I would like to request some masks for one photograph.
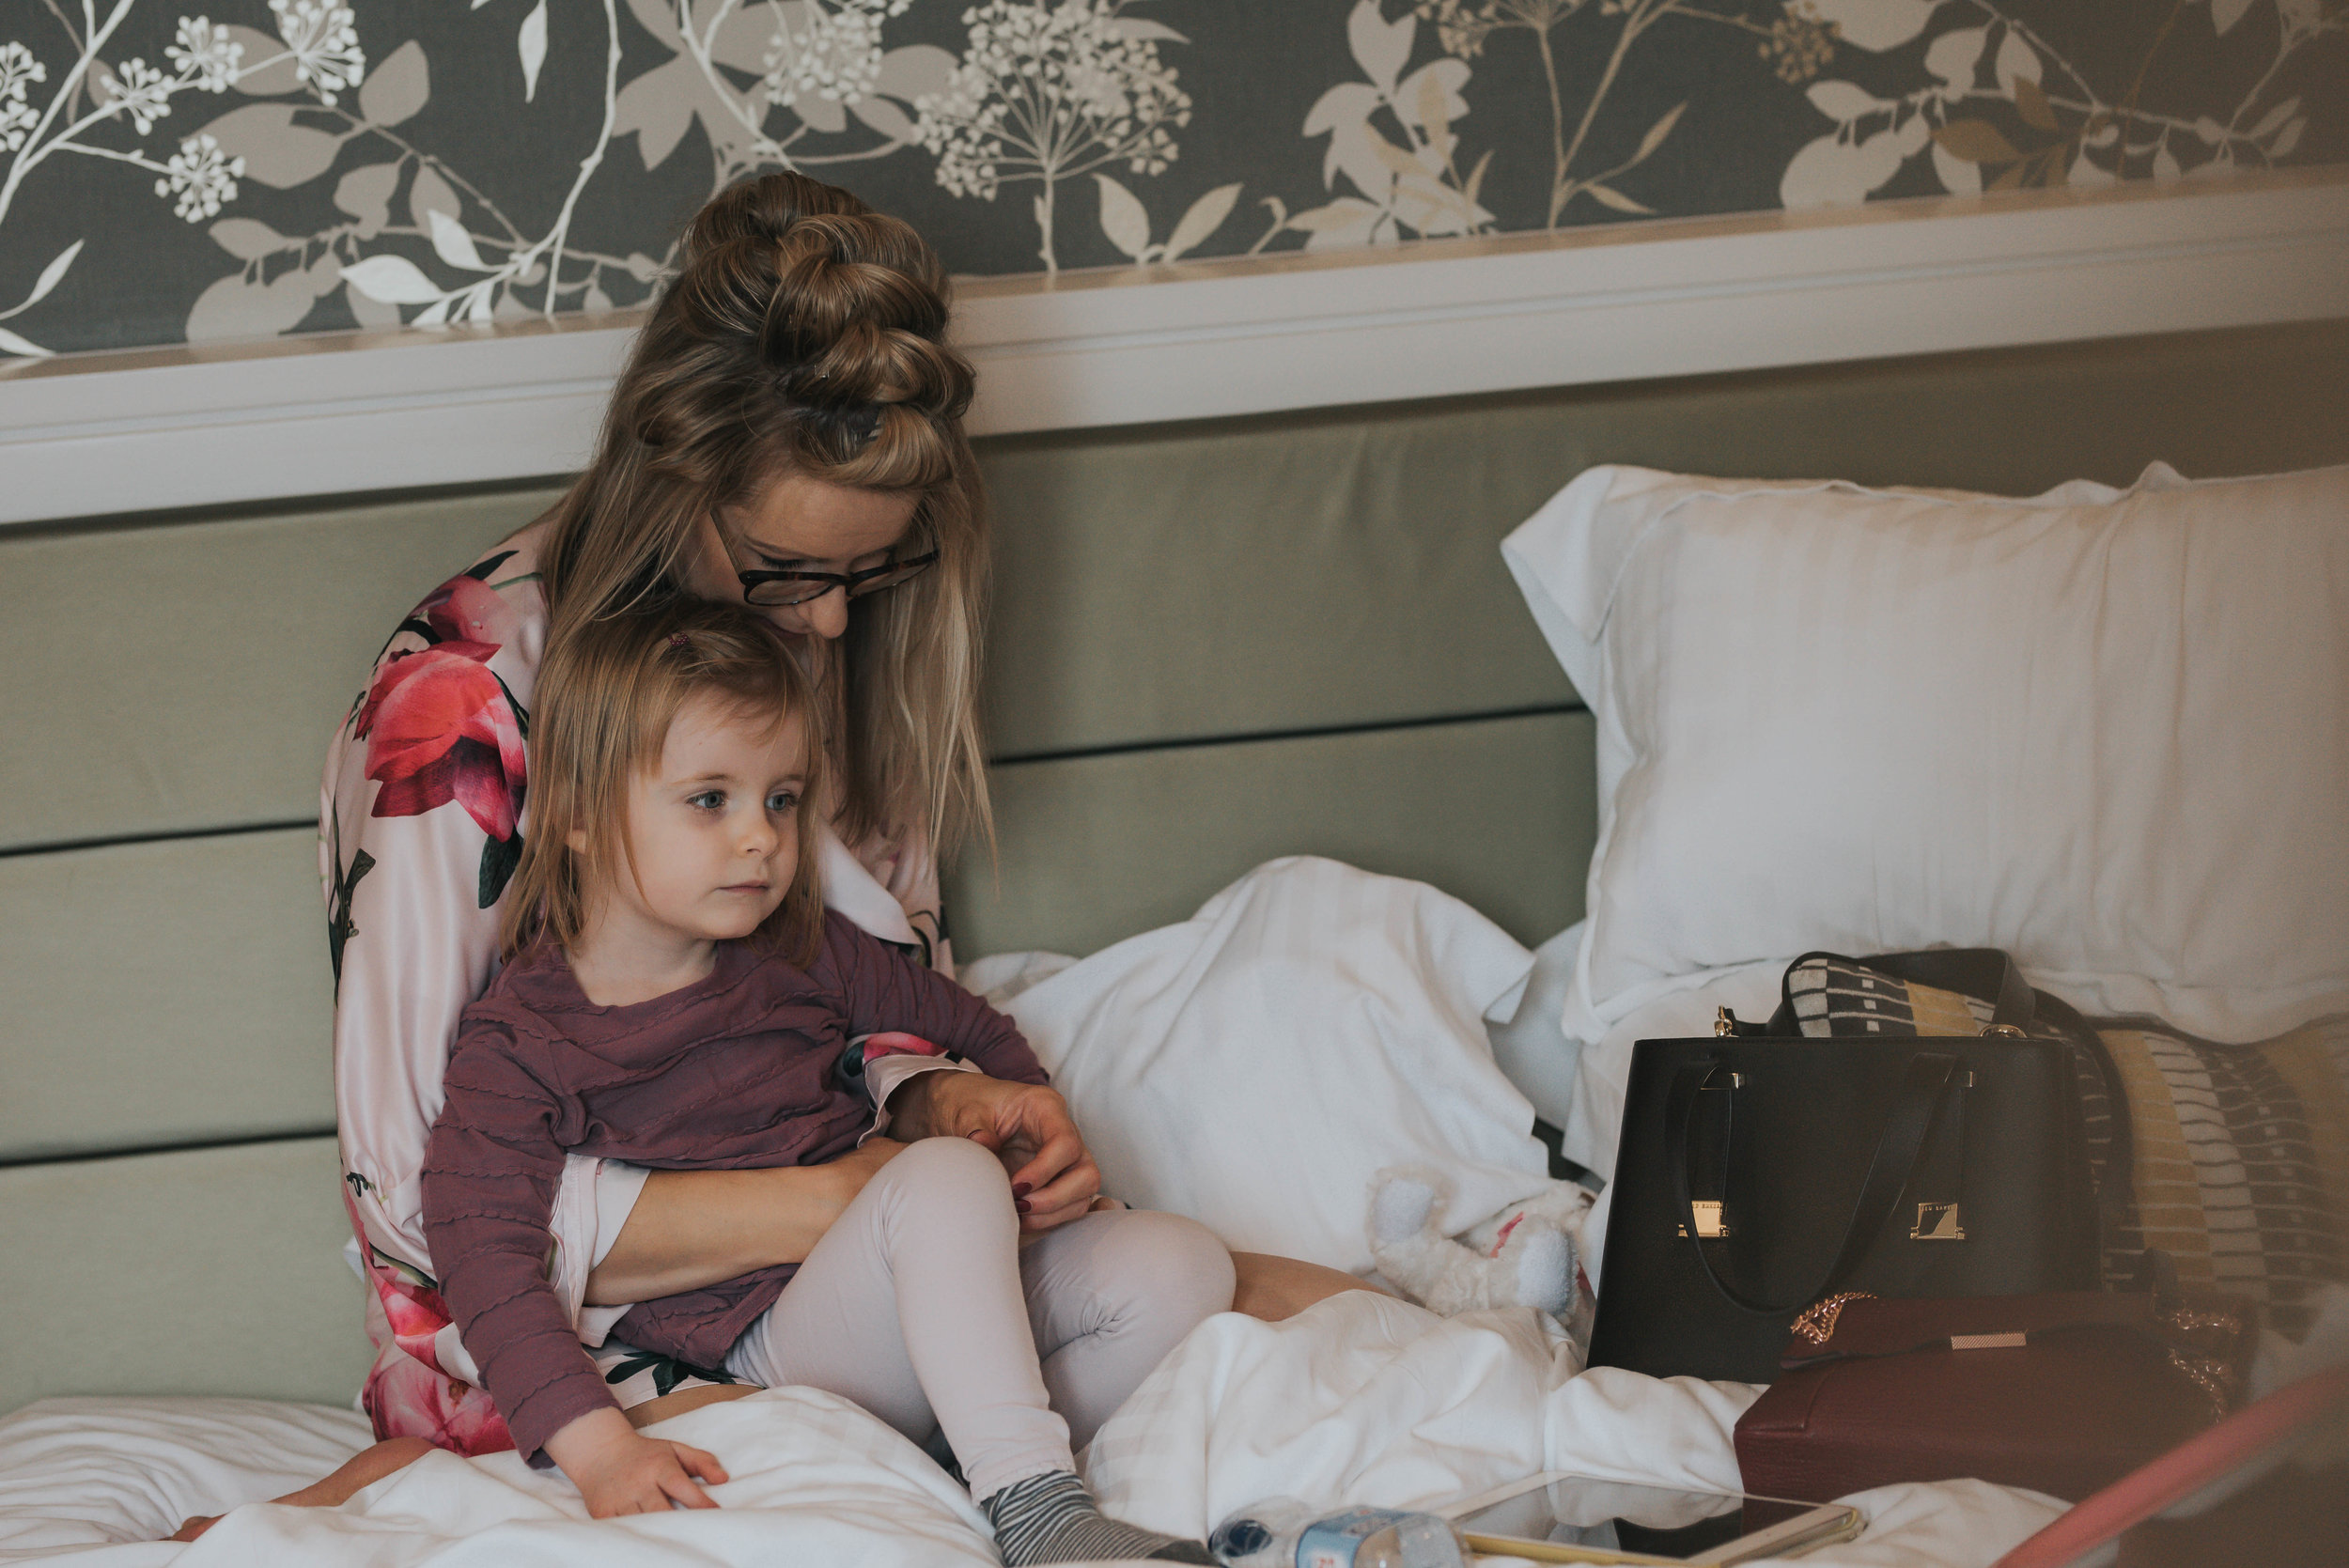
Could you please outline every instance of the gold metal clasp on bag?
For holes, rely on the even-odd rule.
[[[1918,1205],[1917,1220],[1909,1234],[1910,1239],[1921,1241],[1963,1241],[1967,1239],[1961,1221],[1960,1206],[1956,1202],[1945,1203],[1921,1202]]]
[[[1825,1343],[1832,1335],[1844,1307],[1853,1301],[1880,1299],[1872,1293],[1853,1291],[1841,1293],[1815,1303],[1796,1318],[1791,1327],[1795,1332],[1815,1345]]]
[[[1722,1202],[1698,1199],[1690,1204],[1696,1226],[1696,1234],[1699,1239],[1726,1239],[1731,1234],[1725,1222]],[[1688,1232],[1685,1226],[1676,1226],[1676,1234],[1681,1237],[1688,1237]]]
[[[1736,1032],[1737,1020],[1732,1009],[1726,1006],[1717,1006],[1713,1033],[1717,1037],[1734,1036]]]

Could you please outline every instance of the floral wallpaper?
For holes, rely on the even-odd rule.
[[[712,191],[748,171],[791,165],[845,184],[919,225],[961,273],[1016,273],[2020,187],[2187,179],[2349,158],[2349,0],[0,0],[0,365],[54,352],[350,328],[493,320],[636,304],[662,276],[678,225]]]

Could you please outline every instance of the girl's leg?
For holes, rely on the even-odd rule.
[[[1073,1467],[1066,1422],[1051,1410],[1039,1370],[1017,1269],[1018,1219],[1003,1167],[988,1150],[965,1139],[924,1139],[895,1157],[872,1179],[813,1249],[780,1299],[735,1346],[726,1370],[769,1387],[811,1385],[850,1399],[918,1443],[941,1427],[978,1498],[1033,1475]]]
[[[874,1176],[815,1247],[781,1297],[734,1347],[727,1370],[768,1386],[811,1385],[849,1398],[919,1443],[934,1423],[943,1430],[997,1533],[999,1551],[1013,1564],[1147,1556],[1211,1563],[1203,1546],[1131,1529],[1099,1515],[1075,1476],[1066,1423],[1050,1408],[1019,1274],[1018,1218],[1003,1168],[991,1153],[968,1140],[932,1137],[911,1145]]]
[[[1180,1216],[1147,1211],[1115,1210],[1093,1214],[1033,1238],[1021,1251],[1020,1265],[1041,1374],[1052,1405],[1067,1421],[1072,1447],[1081,1449],[1174,1346],[1200,1321],[1231,1307],[1236,1279],[1231,1255],[1206,1228]]]

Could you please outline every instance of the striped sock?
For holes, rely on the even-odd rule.
[[[994,1528],[999,1553],[1006,1568],[1027,1568],[1031,1565],[1102,1560],[1150,1560],[1210,1565],[1216,1562],[1203,1543],[1179,1539],[1143,1530],[1103,1516],[1079,1477],[1068,1471],[1050,1471],[1002,1488],[979,1504]]]

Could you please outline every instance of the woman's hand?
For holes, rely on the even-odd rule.
[[[1050,1087],[995,1079],[981,1073],[940,1070],[922,1073],[900,1086],[891,1099],[892,1129],[906,1137],[965,1136],[999,1154],[1010,1172],[1025,1232],[1040,1233],[1083,1216],[1100,1192],[1100,1173],[1075,1126],[1064,1098]]]
[[[689,1445],[640,1436],[620,1410],[607,1406],[573,1420],[547,1440],[547,1452],[577,1485],[593,1518],[667,1511],[674,1505],[703,1509],[718,1507],[695,1480],[718,1485],[730,1478],[713,1455]]]

